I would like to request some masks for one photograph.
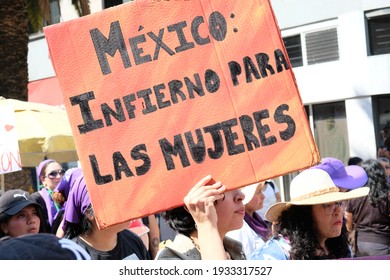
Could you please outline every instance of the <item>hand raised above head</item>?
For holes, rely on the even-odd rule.
[[[184,202],[187,209],[192,216],[198,226],[202,223],[209,222],[215,226],[218,220],[217,214],[215,208],[215,202],[219,200],[224,198],[223,192],[226,191],[226,187],[221,184],[221,182],[217,182],[209,175],[200,180],[188,193],[184,198]]]

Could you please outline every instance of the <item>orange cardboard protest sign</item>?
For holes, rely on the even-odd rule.
[[[44,31],[47,39],[52,61],[64,95],[64,100],[74,135],[79,157],[99,226],[104,227],[182,205],[184,196],[193,185],[206,175],[211,174],[216,181],[221,181],[230,189],[284,174],[311,166],[319,161],[318,153],[272,9],[268,1],[222,0],[158,1],[145,0],[131,2],[71,21],[47,27]]]

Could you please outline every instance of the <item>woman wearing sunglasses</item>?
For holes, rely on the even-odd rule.
[[[290,185],[290,194],[291,200],[288,202],[278,202],[269,207],[265,215],[267,219],[273,223],[273,236],[263,247],[256,249],[250,257],[251,260],[305,260],[349,258],[352,256],[348,241],[346,226],[343,218],[345,213],[346,200],[354,198],[366,196],[368,193],[368,187],[357,188],[348,192],[340,192],[338,187],[334,184],[330,176],[326,171],[319,169],[306,169],[294,178]]]
[[[61,206],[54,202],[52,197],[53,191],[57,186],[60,182],[65,172],[61,165],[56,161],[52,159],[46,159],[40,163],[37,169],[37,174],[42,185],[38,186],[38,191],[32,194],[31,197],[38,203],[42,206],[43,210],[43,216],[47,224],[46,226],[49,232],[51,231],[51,227],[54,219]]]

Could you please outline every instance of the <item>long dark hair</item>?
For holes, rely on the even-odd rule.
[[[368,198],[372,206],[379,209],[383,213],[387,213],[390,207],[389,196],[389,190],[386,172],[381,163],[377,160],[373,159],[369,159],[364,161],[361,166],[366,172],[368,176],[368,181],[366,186],[370,188],[369,195],[368,193]]]
[[[325,243],[329,251],[329,255],[317,256],[317,250],[321,248],[316,233],[313,215],[312,214],[312,205],[304,206],[297,206],[293,205],[288,209],[282,212],[281,216],[278,223],[274,225],[274,234],[275,238],[280,238],[282,236],[288,239],[291,245],[290,258],[294,260],[307,260],[330,259],[347,258],[352,256],[349,248],[346,227],[344,221],[340,236],[327,239]]]

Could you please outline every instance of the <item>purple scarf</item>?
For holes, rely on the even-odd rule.
[[[244,219],[250,227],[253,230],[260,236],[261,236],[264,241],[265,241],[268,239],[270,232],[270,231],[267,225],[260,215],[255,212],[254,211],[253,216],[252,216],[247,213],[245,213]]]
[[[51,226],[55,217],[57,213],[57,209],[55,204],[49,191],[47,188],[43,187],[40,191],[40,193],[42,197],[45,202],[48,214],[48,219]]]

